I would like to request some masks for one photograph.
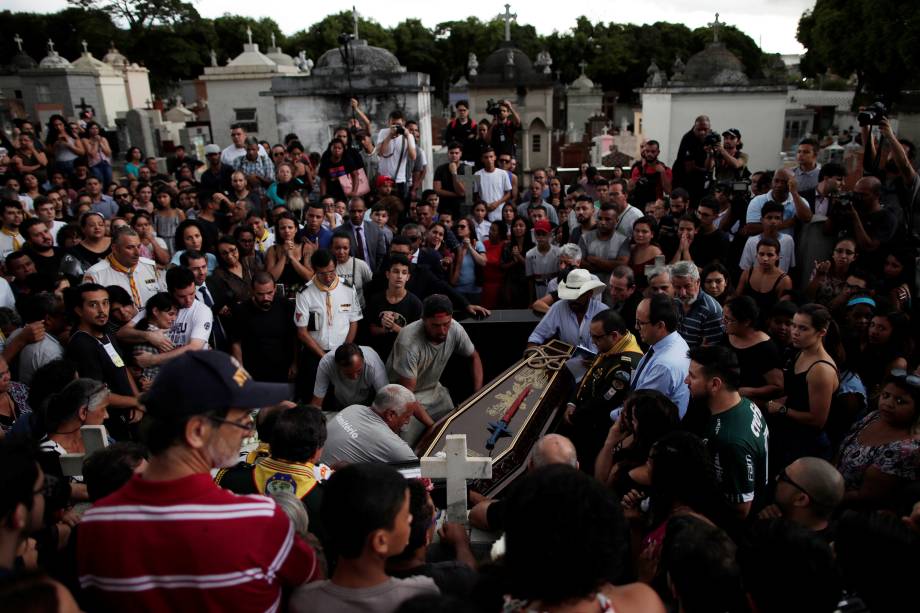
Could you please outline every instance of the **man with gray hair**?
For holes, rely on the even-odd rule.
[[[678,331],[691,349],[703,345],[717,345],[724,335],[722,306],[706,292],[701,291],[699,271],[696,265],[689,261],[680,261],[670,267],[671,280],[674,290],[676,302],[679,304],[678,313],[680,317]]]
[[[774,496],[775,503],[766,507],[760,512],[759,517],[763,519],[782,517],[819,534],[829,542],[833,540],[833,525],[830,519],[844,497],[844,479],[835,467],[825,460],[815,457],[802,457],[793,462],[779,473]]]
[[[84,282],[96,283],[103,286],[118,285],[127,291],[138,309],[143,308],[149,298],[165,289],[164,281],[154,261],[140,256],[140,240],[138,234],[127,225],[112,230],[111,254],[88,269],[84,276]]]
[[[655,268],[646,275],[649,284],[645,293],[647,298],[657,294],[663,294],[673,298],[674,296],[674,288],[672,282],[672,277],[670,267],[666,265]]]
[[[390,384],[378,390],[371,407],[355,404],[340,411],[327,425],[327,437],[321,460],[324,464],[357,463],[366,462],[389,463],[410,462],[418,459],[407,443],[400,438],[399,434],[408,424],[414,413],[423,410],[412,392],[402,385]]]
[[[246,177],[250,187],[259,191],[269,186],[274,180],[275,171],[273,162],[265,153],[257,138],[250,136],[245,139],[245,153],[234,160],[233,165],[235,170],[243,173]]]

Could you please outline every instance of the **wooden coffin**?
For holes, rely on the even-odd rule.
[[[447,434],[467,434],[468,456],[492,457],[492,479],[470,482],[470,488],[484,495],[495,496],[513,482],[526,468],[528,457],[533,446],[540,437],[554,429],[562,415],[565,404],[572,390],[573,380],[563,363],[574,354],[574,347],[558,340],[551,340],[536,353],[529,353],[436,423],[417,448],[424,450],[419,457],[431,456],[442,450]],[[510,436],[498,439],[490,453],[486,445],[492,435],[489,429],[489,424],[500,420],[510,406],[527,386],[531,388],[509,424]]]

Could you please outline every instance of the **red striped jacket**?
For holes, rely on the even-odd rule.
[[[166,482],[146,481],[137,476],[115,493],[97,502],[83,517],[78,532],[77,548],[79,581],[95,610],[176,612],[181,611],[277,611],[280,606],[282,589],[321,578],[313,550],[296,535],[286,515],[271,499],[257,495],[238,496],[215,485],[207,473]]]

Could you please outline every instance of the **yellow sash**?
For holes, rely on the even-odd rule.
[[[129,280],[130,287],[134,304],[139,309],[145,307],[142,303],[140,295],[134,276],[134,273],[137,267],[127,268],[120,264],[114,256],[110,254],[107,259],[113,270],[127,275]]]
[[[265,457],[258,460],[254,467],[253,476],[254,483],[259,493],[265,495],[281,491],[290,492],[302,500],[317,484],[314,465],[310,463],[288,463],[269,457]]]
[[[12,238],[12,243],[13,251],[16,251],[20,249],[22,245],[21,236],[17,230],[8,230],[6,227],[0,228],[0,232]]]

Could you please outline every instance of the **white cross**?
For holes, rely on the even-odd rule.
[[[247,25],[246,31],[249,45],[252,45],[252,33],[251,28]]]
[[[47,45],[48,45],[49,53],[53,53],[54,51],[54,44],[53,40],[49,38]]]
[[[273,48],[276,47],[276,39],[274,33],[271,33],[271,45]]]
[[[585,70],[588,64],[585,60],[582,60],[579,64],[579,66],[581,70],[581,75],[585,75]]]
[[[664,255],[659,255],[655,257],[655,258],[653,263],[645,266],[644,269],[644,273],[647,278],[656,270],[664,267],[666,258]]]
[[[467,525],[467,480],[492,478],[492,459],[487,457],[467,457],[466,434],[453,434],[447,436],[444,448],[445,457],[421,457],[421,476],[436,479],[446,479],[447,521]]]
[[[716,13],[714,22],[708,23],[710,24],[706,24],[713,29],[713,42],[719,42],[719,28],[723,24],[719,22],[719,13]]]
[[[359,14],[354,5],[352,10],[353,26],[353,35],[355,40],[359,40],[359,32],[358,28],[359,24]]]
[[[16,33],[13,39],[16,44],[17,44],[19,52],[22,52],[22,46],[23,40],[18,33]]]
[[[81,435],[84,447],[84,453],[71,453],[63,454],[59,459],[62,469],[63,474],[69,477],[82,475],[84,459],[96,452],[108,446],[108,440],[105,427],[101,425],[83,425],[80,430]]]
[[[88,53],[88,44],[86,40],[85,39],[81,41],[81,44],[83,48],[84,53]]]
[[[501,16],[505,22],[505,42],[511,42],[510,29],[510,24],[512,20],[517,18],[517,15],[510,13],[510,4],[505,4],[505,13]]]

